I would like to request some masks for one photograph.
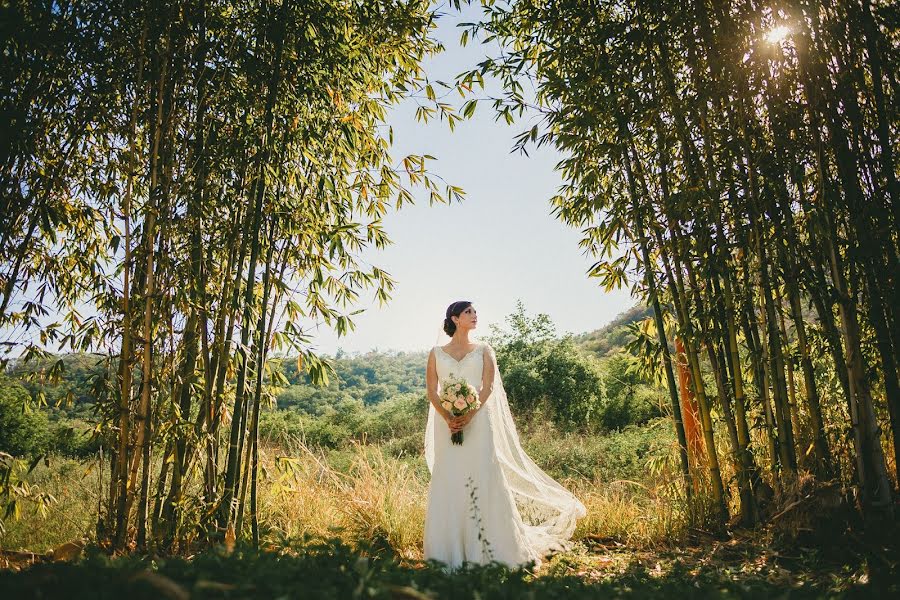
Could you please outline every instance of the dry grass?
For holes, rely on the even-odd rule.
[[[12,516],[4,519],[6,531],[0,535],[0,549],[7,550],[25,549],[41,553],[49,551],[64,543],[93,536],[96,522],[97,502],[100,492],[100,474],[96,461],[78,461],[71,459],[53,458],[47,467],[41,462],[28,477],[29,483],[42,492],[49,493],[56,500],[45,507],[32,502],[20,501],[18,518]]]
[[[582,482],[576,487],[571,488],[587,507],[587,515],[579,521],[574,535],[575,539],[613,540],[635,548],[645,548],[680,539],[687,529],[688,515],[680,508],[681,503],[672,499],[661,489],[626,480],[609,482]]]
[[[272,444],[260,447],[261,475],[259,490],[260,522],[265,536],[275,544],[279,538],[317,538],[340,537],[349,543],[364,542],[388,545],[405,558],[413,560],[422,558],[422,542],[429,476],[422,457],[394,458],[386,445],[353,444],[349,449],[329,456],[298,443],[286,448]],[[587,542],[613,540],[637,548],[655,546],[680,539],[686,529],[686,517],[679,501],[673,500],[670,479],[665,473],[647,474],[639,481],[624,479],[605,481],[598,469],[593,478],[555,473],[550,464],[550,472],[579,497],[589,512],[578,524],[574,536]],[[8,520],[8,532],[0,537],[0,547],[9,550],[25,549],[42,552],[73,539],[92,536],[96,518],[98,486],[97,471],[91,463],[57,459],[49,470],[41,466],[35,473],[43,489],[52,492],[58,501],[42,515],[28,509],[19,520]],[[543,448],[543,454],[553,455],[558,446],[578,440],[555,440],[552,448]],[[582,464],[590,464],[598,453],[591,452],[579,457]]]
[[[300,445],[297,457],[278,456],[279,449],[269,449],[262,454],[275,473],[273,484],[265,487],[261,500],[261,520],[281,535],[289,537],[309,535],[320,537],[338,535],[352,542],[359,540],[383,540],[402,556],[413,559],[421,557],[421,542],[423,530],[427,484],[420,480],[408,463],[387,457],[378,448],[355,444],[350,466],[346,474],[330,466],[323,455]]]
[[[324,455],[299,445],[289,458],[279,448],[268,448],[262,453],[271,481],[262,487],[260,519],[276,534],[288,537],[308,535],[318,537],[337,535],[350,542],[382,540],[403,556],[410,559],[420,559],[428,481],[408,463],[385,455],[379,446],[354,445],[349,468],[342,472],[329,465]],[[578,522],[574,539],[613,540],[636,547],[654,546],[681,537],[687,526],[687,516],[668,495],[669,490],[626,480],[607,482],[565,478],[562,483],[574,491],[586,506],[589,514]]]

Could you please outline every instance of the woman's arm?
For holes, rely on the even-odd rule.
[[[482,386],[479,396],[481,407],[482,409],[493,391],[494,378],[495,372],[495,363],[489,347],[486,343],[483,353],[483,365]]]
[[[426,392],[428,399],[438,413],[444,420],[449,422],[452,417],[451,413],[443,408],[440,402],[440,398],[437,391],[438,383],[438,378],[436,364],[435,352],[433,348],[429,355],[426,370]]]
[[[495,368],[495,362],[491,354],[489,346],[485,345],[483,353],[483,364],[482,385],[479,394],[480,407],[476,410],[470,411],[456,418],[461,428],[469,423],[476,413],[484,408],[486,402],[493,391]]]

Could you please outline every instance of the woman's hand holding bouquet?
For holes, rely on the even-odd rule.
[[[458,445],[463,443],[463,433],[462,428],[471,418],[481,405],[476,392],[473,387],[464,380],[451,376],[442,382],[440,395],[441,405],[451,416],[447,421],[452,432],[451,441]]]

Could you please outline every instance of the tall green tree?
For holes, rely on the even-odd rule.
[[[328,2],[199,0],[115,0],[111,2],[47,3],[31,2],[4,4],[2,97],[5,126],[0,184],[4,228],[0,237],[0,326],[28,340],[15,346],[25,360],[44,355],[53,343],[60,349],[108,349],[117,367],[99,406],[112,463],[112,475],[100,518],[111,545],[177,549],[233,531],[241,537],[246,513],[252,540],[257,543],[258,413],[278,375],[267,364],[274,348],[299,353],[299,367],[315,381],[327,382],[331,367],[314,352],[311,329],[321,323],[344,335],[354,328],[355,303],[370,289],[381,304],[389,300],[394,281],[387,272],[360,259],[365,247],[391,244],[382,222],[387,212],[413,202],[413,188],[422,188],[431,203],[462,199],[459,187],[438,184],[425,156],[391,157],[393,134],[385,119],[390,105],[416,96],[422,120],[440,115],[452,125],[460,116],[437,96],[420,63],[442,47],[431,37],[436,11],[426,0]],[[76,307],[90,305],[95,315],[84,318]]]
[[[523,152],[530,145],[554,144],[565,156],[558,165],[564,184],[550,201],[558,218],[582,232],[581,246],[598,257],[589,274],[609,288],[628,284],[656,308],[660,345],[675,335],[684,341],[709,456],[707,479],[715,523],[725,525],[733,496],[744,525],[763,518],[757,496],[763,489],[788,483],[799,470],[810,470],[821,478],[840,477],[859,486],[860,509],[871,519],[888,514],[892,491],[883,446],[898,454],[897,273],[896,134],[900,122],[893,97],[899,89],[889,72],[898,55],[895,12],[886,3],[869,0],[834,0],[827,3],[701,0],[678,2],[482,1],[483,18],[466,26],[462,42],[481,37],[501,48],[459,79],[475,88],[494,76],[504,93],[496,97],[473,94],[462,108],[467,114],[485,102],[509,122],[525,116],[534,120],[513,142]],[[855,470],[838,473],[833,455],[839,431],[853,431]],[[811,338],[828,339],[830,365],[814,359]],[[732,452],[720,460],[714,432],[723,427]],[[754,439],[750,424],[762,422],[766,435]],[[832,395],[829,378],[839,379],[844,395]],[[660,368],[668,371],[667,353],[659,353]]]

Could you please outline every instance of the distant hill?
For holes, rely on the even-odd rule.
[[[343,400],[359,401],[366,405],[374,405],[399,394],[418,393],[425,389],[425,367],[427,360],[427,352],[385,352],[373,351],[357,355],[338,353],[338,357],[327,357],[338,377],[331,377],[327,387],[314,386],[305,372],[298,372],[296,357],[272,359],[273,364],[280,363],[281,370],[292,385],[279,393],[277,403],[280,408],[295,407],[308,413],[318,414]]]
[[[639,303],[617,316],[612,322],[597,330],[577,335],[573,338],[581,348],[602,357],[610,355],[622,350],[624,346],[629,340],[628,325],[652,316],[652,309]]]
[[[367,405],[379,404],[385,399],[398,394],[417,393],[424,389],[425,364],[427,360],[427,352],[376,351],[350,354],[339,351],[336,357],[328,357],[337,372],[337,377],[331,379],[330,385],[324,388],[311,385],[306,374],[297,372],[296,357],[273,357],[272,362],[279,365],[292,386],[279,392],[278,405],[283,408],[292,407],[314,414],[343,400],[355,400]],[[51,407],[60,401],[62,412],[70,414],[77,413],[87,419],[95,396],[94,383],[97,377],[103,375],[106,367],[104,357],[95,354],[72,353],[59,355],[26,368],[13,359],[7,370],[8,376],[20,381],[32,396],[43,390]],[[652,315],[650,308],[636,304],[602,328],[573,336],[575,343],[584,350],[601,357],[611,356],[622,350],[628,339],[627,325]],[[48,371],[59,358],[66,364],[59,384],[42,384],[25,379],[25,372],[33,370]],[[72,405],[67,407],[62,401],[71,392]]]

